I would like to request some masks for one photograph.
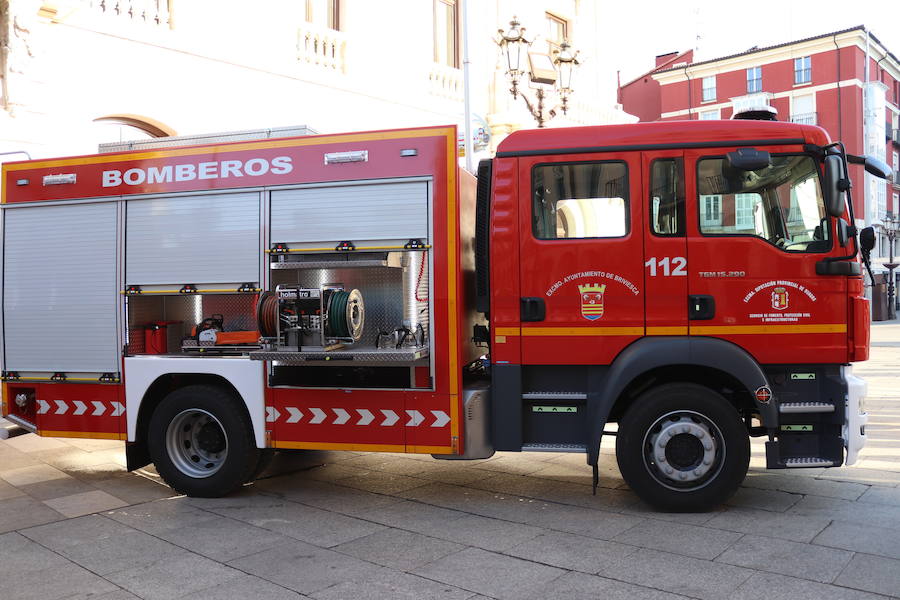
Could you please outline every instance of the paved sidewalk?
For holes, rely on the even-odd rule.
[[[624,486],[607,442],[601,460],[601,486],[595,498],[590,493],[590,471],[581,455],[504,453],[477,463],[450,463],[409,455],[313,453],[279,455],[264,479],[228,499],[204,500],[174,497],[150,469],[127,475],[120,442],[44,439],[28,434],[0,442],[0,596],[3,600],[72,598],[315,599],[599,599],[735,598],[854,599],[900,597],[900,322],[873,325],[872,359],[855,370],[869,381],[869,442],[857,467],[766,472],[762,441],[754,441],[750,474],[731,504],[711,513],[678,515],[651,512]]]

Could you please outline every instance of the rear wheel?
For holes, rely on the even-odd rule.
[[[643,500],[657,508],[670,511],[704,511],[719,505],[733,495],[744,478],[749,464],[749,437],[737,411],[724,397],[706,387],[687,383],[672,383],[651,389],[637,398],[625,414],[619,425],[616,446],[617,461],[624,479]]]
[[[251,423],[237,400],[223,388],[206,385],[195,385],[177,389],[164,398],[153,414],[149,427],[149,446],[152,459],[161,477],[175,490],[186,495],[200,497],[216,497],[225,495],[252,479],[260,459],[260,451],[256,446]]]

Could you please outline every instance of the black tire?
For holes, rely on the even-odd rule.
[[[160,476],[176,491],[194,497],[221,497],[235,490],[254,477],[260,458],[260,451],[256,446],[251,423],[239,401],[225,389],[209,385],[191,385],[174,391],[165,397],[153,413],[149,426],[148,438],[150,454]]]
[[[688,383],[671,383],[650,389],[636,398],[620,421],[616,442],[617,461],[623,478],[641,499],[658,509],[676,512],[696,512],[709,510],[721,504],[733,495],[746,475],[750,456],[749,435],[737,411],[721,394],[700,385]]]

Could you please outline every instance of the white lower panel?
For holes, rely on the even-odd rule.
[[[239,357],[228,358],[151,356],[125,357],[125,370],[127,437],[128,441],[135,441],[136,435],[137,419],[141,402],[147,390],[156,379],[166,374],[208,374],[220,376],[231,383],[243,399],[251,419],[257,446],[261,448],[265,447],[265,413],[263,383],[263,362]]]

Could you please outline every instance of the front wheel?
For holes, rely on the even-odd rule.
[[[225,495],[252,479],[260,459],[260,451],[256,446],[251,424],[242,408],[231,394],[218,387],[205,385],[191,385],[174,391],[164,398],[153,414],[149,427],[149,446],[151,457],[161,477],[178,492],[195,497],[217,497]]]
[[[675,383],[658,386],[640,395],[629,408],[620,422],[616,443],[617,459],[623,478],[641,499],[657,508],[668,511],[704,511],[719,505],[733,495],[744,478],[749,464],[749,436],[736,409],[721,395],[703,386],[687,383]]]

